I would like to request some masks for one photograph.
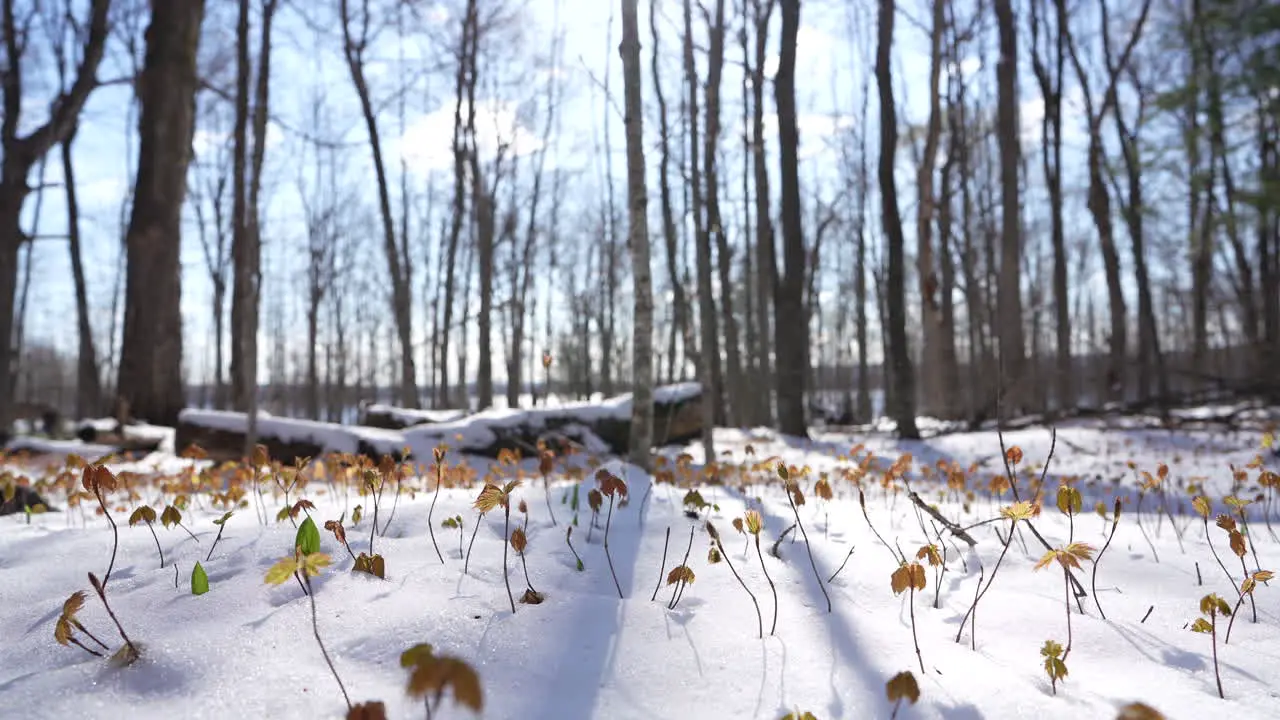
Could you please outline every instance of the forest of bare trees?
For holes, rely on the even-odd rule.
[[[653,385],[699,380],[706,426],[772,427],[799,436],[816,422],[855,424],[890,416],[901,436],[917,436],[919,416],[974,422],[1018,414],[1068,415],[1113,406],[1146,412],[1229,397],[1280,399],[1280,6],[1243,0],[618,0],[267,0],[152,2],[137,0],[1,0],[0,428],[39,404],[81,417],[127,414],[168,426],[190,405],[350,422],[361,402],[473,410],[636,391],[634,446],[647,447]]]

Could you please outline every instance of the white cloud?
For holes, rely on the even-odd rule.
[[[415,171],[426,172],[450,168],[454,160],[453,149],[454,104],[446,103],[435,111],[421,115],[410,121],[404,133],[397,141],[396,151]],[[541,138],[519,121],[516,104],[500,101],[487,101],[476,107],[476,146],[482,158],[493,158],[501,146],[508,145],[507,154],[525,155],[537,151],[542,145]],[[464,103],[462,111],[464,120],[469,108]]]

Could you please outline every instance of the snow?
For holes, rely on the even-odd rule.
[[[426,423],[439,423],[452,422],[465,417],[466,411],[455,409],[437,410],[408,409],[382,404],[372,404],[365,407],[365,412],[386,415],[395,419],[406,427]]]
[[[572,540],[587,569],[577,572],[564,535],[574,481],[560,471],[548,497],[559,524],[553,527],[533,461],[520,465],[526,482],[515,491],[511,524],[523,523],[517,501],[528,503],[528,573],[547,601],[511,612],[502,578],[503,517],[494,511],[482,520],[467,576],[463,574],[458,531],[438,526],[443,517],[462,515],[464,542],[476,524],[475,488],[441,490],[433,518],[442,564],[427,533],[433,483],[416,477],[375,548],[388,561],[386,581],[350,573],[351,560],[326,531],[322,547],[336,563],[314,582],[320,634],[353,701],[383,700],[391,718],[423,716],[422,704],[406,697],[399,653],[418,641],[470,662],[481,676],[487,718],[779,718],[798,707],[826,720],[890,717],[883,686],[896,672],[912,670],[922,690],[919,704],[898,713],[901,718],[1111,718],[1125,703],[1142,700],[1172,718],[1269,718],[1280,699],[1280,586],[1256,591],[1258,622],[1243,607],[1229,645],[1217,644],[1226,700],[1217,698],[1209,637],[1186,630],[1208,591],[1235,599],[1181,487],[1203,481],[1219,512],[1232,483],[1229,464],[1241,469],[1261,452],[1257,433],[1107,429],[1100,424],[1074,423],[1059,430],[1044,512],[1034,525],[1055,547],[1071,538],[1101,547],[1104,524],[1091,510],[1094,498],[1130,497],[1113,542],[1098,565],[1097,588],[1106,621],[1088,597],[1081,615],[1072,602],[1070,674],[1053,695],[1038,651],[1045,640],[1067,641],[1062,573],[1032,570],[1042,551],[1029,531],[1014,541],[976,615],[976,650],[954,638],[979,582],[979,562],[990,578],[1008,522],[973,527],[977,548],[946,541],[947,567],[939,588],[928,567],[926,591],[894,596],[888,577],[898,564],[869,528],[850,482],[837,476],[852,448],[862,442],[887,465],[904,452],[913,453],[912,487],[932,503],[940,491],[917,467],[945,460],[978,465],[968,487],[983,487],[1002,467],[995,433],[958,433],[910,443],[882,436],[818,433],[811,442],[762,431],[716,431],[717,451],[734,463],[775,457],[831,475],[836,498],[824,503],[801,481],[808,498],[799,515],[824,582],[854,548],[847,567],[826,587],[834,609],[830,615],[807,555],[805,537],[784,539],[779,561],[767,549],[795,517],[775,477],[765,472],[701,488],[730,560],[759,601],[766,638],[757,638],[755,609],[725,562],[709,565],[705,526],[683,516],[683,488],[655,485],[641,472],[614,459],[604,466],[629,480],[629,503],[613,509],[608,547],[626,600],[619,600],[585,497]],[[206,499],[187,508],[184,523],[201,538],[198,545],[179,529],[155,528],[168,561],[178,566],[160,569],[151,533],[119,511],[120,549],[107,591],[114,612],[143,650],[142,660],[123,670],[52,641],[58,609],[72,591],[87,590],[86,572],[103,573],[111,553],[111,531],[91,509],[0,518],[0,630],[8,651],[0,669],[0,699],[27,718],[181,717],[341,718],[346,706],[312,636],[310,606],[296,583],[264,585],[266,568],[290,552],[295,532],[290,522],[259,524],[253,505],[236,512],[209,562],[205,562],[220,514]],[[352,550],[368,551],[372,501],[350,488],[315,482],[304,489],[318,523],[345,514]],[[875,473],[865,486],[867,512],[882,536],[911,555],[926,541],[909,500],[883,491]],[[774,602],[755,550],[730,524],[751,507],[764,516],[764,561],[778,592],[777,635],[768,636]],[[1169,463],[1169,520],[1148,493],[1137,526],[1135,470]],[[1005,441],[1024,450],[1023,473],[1037,476],[1051,444],[1046,429],[1007,432]],[[973,502],[940,501],[942,514],[968,526],[996,516],[1003,501],[979,492]],[[681,561],[693,530],[688,564],[697,577],[672,611],[666,584],[650,602],[659,575]],[[1078,477],[1086,509],[1071,525],[1051,502],[1059,474]],[[1251,539],[1262,568],[1280,569],[1280,545],[1251,506]],[[114,650],[120,640],[92,592],[79,619]],[[1240,569],[1222,531],[1209,523],[1210,538],[1239,583]],[[211,591],[191,596],[188,578],[197,559],[209,573]],[[513,593],[525,589],[521,564],[513,552],[508,562]],[[511,475],[489,460],[466,458],[478,474]],[[925,670],[921,673],[911,637],[912,606]],[[703,460],[698,443],[665,454]],[[467,711],[447,705],[436,717],[467,717]],[[360,527],[349,527],[354,505],[365,506]],[[266,489],[271,516],[285,502]],[[291,422],[278,429],[326,433]],[[155,488],[140,493],[160,510]],[[380,511],[385,522],[392,500],[389,492]]]
[[[401,452],[405,446],[404,435],[398,431],[288,418],[278,418],[260,410],[258,417],[257,432],[261,435],[267,435],[286,442],[308,442],[322,447],[326,452],[341,453],[358,453],[360,441],[366,441],[378,454],[393,454]],[[247,428],[247,414],[227,411],[186,409],[180,413],[179,422],[195,426],[243,434]]]

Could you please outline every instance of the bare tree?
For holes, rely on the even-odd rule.
[[[3,98],[3,117],[0,121],[0,148],[4,151],[0,165],[0,384],[0,433],[7,433],[11,417],[12,394],[7,390],[16,359],[13,349],[13,338],[20,250],[30,241],[21,229],[22,208],[31,188],[27,183],[31,170],[46,153],[70,134],[76,119],[97,82],[97,71],[104,54],[108,30],[109,0],[92,0],[88,18],[80,26],[86,28],[78,67],[73,82],[50,104],[51,112],[48,119],[25,135],[19,133],[23,110],[23,64],[31,18],[17,16],[14,0],[0,0],[0,21],[4,43],[4,61],[0,82]]]
[[[885,294],[887,308],[888,364],[891,369],[892,392],[889,414],[896,422],[898,436],[902,438],[919,438],[915,420],[915,401],[914,374],[907,345],[905,304],[904,255],[905,239],[901,225],[894,174],[897,139],[897,121],[892,84],[891,59],[896,8],[893,0],[879,0],[878,37],[875,71],[880,100],[880,148],[879,175],[881,203],[888,258]]]
[[[419,403],[412,338],[411,256],[407,237],[398,238],[390,199],[388,179],[384,162],[375,106],[365,74],[365,53],[373,39],[372,25],[374,21],[369,0],[357,0],[360,4],[359,15],[354,17],[351,8],[352,0],[340,0],[339,6],[345,60],[358,96],[368,135],[377,185],[384,240],[384,247],[391,284],[392,312],[400,348],[400,371],[399,401],[404,407],[417,408]]]
[[[117,392],[132,414],[158,424],[174,425],[185,402],[182,375],[182,320],[180,306],[180,261],[181,217],[195,116],[196,57],[204,8],[203,0],[180,3],[153,3],[144,66],[137,85],[140,100],[138,173],[127,240],[128,262],[124,331]]]
[[[629,454],[632,463],[647,470],[651,469],[650,447],[652,442],[653,404],[653,312],[650,248],[647,219],[647,193],[645,175],[640,48],[638,22],[637,0],[622,0],[622,37],[619,50],[622,58],[624,80],[629,219],[628,244],[630,248],[634,283],[634,306],[632,360],[632,411]]]
[[[783,269],[775,288],[774,319],[777,380],[778,430],[788,435],[807,436],[805,393],[809,364],[809,325],[805,310],[805,252],[798,164],[799,134],[797,118],[795,81],[796,49],[800,20],[800,0],[779,0],[781,15],[780,59],[775,79],[775,98],[779,128],[781,218],[783,241]]]
[[[1027,380],[1021,290],[1022,235],[1020,205],[1019,172],[1021,149],[1018,114],[1017,61],[1017,32],[1011,0],[993,0],[999,31],[999,58],[996,69],[998,91],[997,114],[997,138],[999,147],[1001,200],[1000,264],[998,287],[998,305],[1001,384],[1013,391],[1005,394],[1013,401],[1002,404],[1002,408],[1017,410],[1024,384]]]

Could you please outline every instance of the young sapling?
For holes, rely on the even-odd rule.
[[[1067,624],[1067,646],[1058,653],[1052,656],[1053,663],[1051,669],[1048,655],[1046,655],[1046,669],[1050,676],[1056,695],[1056,681],[1066,677],[1066,660],[1072,648],[1073,640],[1070,607],[1070,569],[1081,570],[1080,561],[1093,559],[1093,548],[1085,543],[1071,543],[1067,547],[1051,550],[1043,555],[1033,568],[1037,571],[1046,568],[1056,561],[1062,567],[1064,580],[1064,606]],[[1061,676],[1055,676],[1057,668],[1061,668]]]
[[[512,531],[510,538],[510,544],[520,557],[527,587],[526,591],[522,596],[521,602],[527,604],[540,604],[545,597],[533,588],[529,576],[525,551],[528,544],[527,536],[523,528],[517,528]]]
[[[463,528],[464,522],[461,514],[448,518],[442,521],[441,526],[447,529],[457,529],[459,540],[459,558],[463,559]]]
[[[183,517],[181,511],[173,505],[168,505],[160,515],[160,521],[167,529],[175,526],[179,527],[186,532],[194,540],[199,544],[199,540],[182,522]]]
[[[111,557],[108,567],[102,581],[104,588],[109,579],[113,569],[118,549],[118,528],[108,508],[104,494],[115,491],[117,484],[117,478],[104,465],[85,465],[82,474],[82,487],[96,498],[113,531],[113,541]]]
[[[1068,674],[1065,658],[1064,650],[1061,644],[1052,640],[1046,640],[1040,651],[1041,655],[1044,659],[1044,669],[1051,682],[1052,691],[1056,696],[1056,686],[1059,681],[1064,681]]]
[[[492,484],[486,484],[473,506],[483,514],[500,506],[504,509],[504,537],[510,538],[510,494],[521,484],[521,480],[512,480],[502,487]],[[508,543],[504,542],[503,562],[504,578],[512,612],[516,611],[514,597],[510,588],[508,566]]]
[[[745,520],[744,524],[748,532],[753,537],[756,550],[763,572],[770,587],[773,598],[773,611],[770,635],[775,635],[778,607],[776,587],[768,572],[761,548],[760,539],[763,529],[763,519],[760,513],[754,510],[748,510],[745,514]]]
[[[434,511],[445,476],[445,460],[447,448],[443,446],[437,446],[433,450],[435,465],[436,487],[429,510],[427,523],[433,546],[437,553],[439,560],[443,564],[444,560],[434,535],[434,527],[432,521]],[[460,521],[458,526],[461,533],[461,526]]]
[[[353,561],[356,561],[356,556],[349,546],[341,519],[337,520],[330,520],[325,522],[324,528],[332,533],[337,541],[347,550]]]
[[[1217,687],[1220,699],[1225,699],[1220,672],[1217,649],[1216,621],[1218,616],[1232,616],[1231,609],[1224,599],[1215,594],[1210,594],[1203,597],[1200,602],[1201,617],[1196,618],[1191,627],[1192,632],[1207,634],[1211,635],[1212,653]]]
[[[777,466],[777,474],[782,479],[788,500],[796,520],[796,525],[804,538],[807,551],[815,579],[827,602],[827,612],[832,613],[832,605],[829,595],[816,566],[811,544],[800,518],[798,506],[804,504],[804,496],[797,481],[791,477],[791,472],[785,463],[779,462]]]
[[[94,573],[90,572],[88,576],[91,585],[99,597],[125,644],[112,656],[112,662],[121,666],[127,666],[137,660],[140,656],[140,652],[124,631],[123,627],[106,599],[106,588],[104,583],[100,581]]]
[[[667,582],[669,586],[674,585],[672,596],[668,603],[668,609],[674,609],[682,596],[684,588],[695,580],[694,572],[688,567],[688,560],[691,553],[695,528],[691,525],[689,540],[685,555],[681,564],[673,569],[667,576]]]
[[[620,498],[625,501],[628,491],[626,483],[619,477],[606,470],[602,469],[597,471],[596,478],[600,485],[600,491],[609,498],[609,506],[604,533],[604,550],[617,591],[621,600],[623,595],[610,554],[609,537],[612,512],[615,503],[615,499]]]
[[[914,595],[917,590],[923,592],[926,588],[927,577],[923,567],[919,562],[908,562],[905,556],[901,556],[899,567],[891,575],[891,588],[895,596],[905,591],[909,591],[908,603],[914,647],[922,674],[925,673],[921,651],[919,645],[914,612]]]
[[[74,635],[75,631],[81,632],[104,650],[110,649],[106,645],[84,627],[76,617],[78,613],[83,607],[85,599],[85,592],[76,590],[64,603],[59,617],[55,625],[55,641],[64,646],[75,645],[88,653],[97,657],[102,657],[102,653],[85,645]]]
[[[135,526],[139,523],[144,523],[148,528],[153,536],[159,557],[160,565],[161,570],[165,567],[163,552],[154,529],[153,524],[156,519],[156,514],[153,508],[147,505],[142,505],[135,509],[128,519],[129,527]]]
[[[651,602],[656,600],[656,596],[662,585],[662,578],[666,571],[665,565],[669,545],[670,533],[670,526],[668,526],[665,533],[663,554],[661,561],[657,584],[655,585],[655,589],[651,597]],[[579,566],[581,562],[579,558]]]
[[[273,585],[279,585],[285,582],[290,576],[301,577],[310,603],[314,637],[330,670],[338,684],[349,712],[353,709],[348,693],[325,647],[319,632],[315,599],[310,578],[320,574],[324,568],[331,564],[331,558],[326,554],[319,552],[305,552],[299,545],[292,556],[284,558],[272,566],[265,575],[265,583]]]
[[[1241,586],[1241,594],[1233,610],[1224,639],[1224,644],[1229,644],[1232,627],[1246,596],[1252,601],[1254,592],[1260,583],[1266,583],[1274,578],[1274,573],[1266,570],[1259,570],[1250,575],[1246,576]]]
[[[221,538],[227,522],[233,515],[235,511],[227,511],[218,519],[213,520],[213,523],[219,527],[218,532],[206,558],[206,562],[209,561],[217,545]]]

